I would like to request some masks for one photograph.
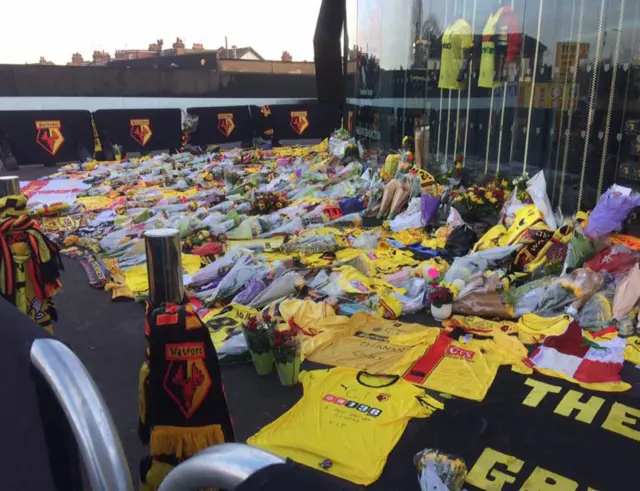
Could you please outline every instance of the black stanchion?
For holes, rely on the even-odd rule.
[[[210,144],[221,144],[233,142],[251,143],[254,131],[252,116],[252,111],[250,106],[225,106],[223,107],[197,107],[188,109],[189,114],[198,117],[198,123],[196,131],[191,134],[189,143],[196,146],[205,147]]]
[[[121,146],[124,152],[145,152],[157,150],[176,150],[181,146],[182,126],[180,109],[124,109],[122,110],[99,110],[94,113],[94,118],[100,138],[104,141],[109,141]]]
[[[254,131],[254,137],[269,140],[274,139],[274,122],[272,106],[268,105],[261,106],[250,106],[250,110],[252,118],[252,122]]]
[[[51,167],[57,163],[75,161],[86,155],[92,155],[94,150],[94,144],[91,125],[91,114],[87,111],[65,111],[52,110],[48,111],[0,111],[0,138],[8,144],[19,165],[26,165],[39,164]]]

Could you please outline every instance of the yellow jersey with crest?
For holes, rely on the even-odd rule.
[[[439,88],[443,89],[460,90],[464,87],[464,83],[458,82],[457,79],[463,64],[465,50],[469,49],[473,47],[473,31],[471,25],[464,19],[460,18],[445,30],[442,39],[442,45],[441,66],[439,82]]]
[[[361,485],[368,485],[376,481],[382,472],[389,454],[400,438],[411,418],[427,418],[435,411],[444,407],[440,402],[425,394],[423,390],[397,376],[374,375],[349,368],[335,368],[328,370],[304,371],[299,376],[305,392],[297,404],[282,416],[246,441],[251,444],[310,467]]]

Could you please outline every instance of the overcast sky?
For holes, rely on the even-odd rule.
[[[104,3],[82,0],[6,0],[2,4],[0,35],[0,63],[36,63],[41,55],[58,64],[69,62],[74,52],[79,52],[89,61],[94,50],[106,50],[113,54],[116,49],[145,49],[157,39],[163,38],[168,49],[178,36],[182,38],[188,48],[194,43],[203,43],[206,48],[214,49],[223,45],[227,35],[229,46],[251,46],[266,59],[280,59],[283,50],[288,50],[296,61],[313,60],[313,37],[321,0],[184,0],[180,1],[122,0],[108,0]]]

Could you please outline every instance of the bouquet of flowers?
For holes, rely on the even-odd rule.
[[[509,195],[509,191],[504,187],[507,181],[495,179],[483,185],[474,185],[462,192],[453,192],[453,206],[457,208],[462,207],[463,209],[459,210],[464,218],[482,219],[488,216],[493,216],[499,213]]]
[[[274,354],[271,347],[271,334],[275,328],[275,324],[267,313],[259,317],[255,316],[250,317],[244,330],[244,334],[251,356],[255,368],[258,375],[267,375],[273,372],[274,358]]]
[[[274,192],[266,192],[266,193],[255,194],[255,198],[251,204],[251,208],[249,212],[250,215],[259,215],[268,214],[286,207],[291,203],[280,193]]]
[[[437,308],[441,308],[443,305],[447,305],[452,303],[454,299],[454,295],[449,288],[440,286],[433,289],[428,298],[429,303]]]
[[[343,158],[344,163],[347,164],[353,161],[361,161],[360,148],[357,143],[353,142],[355,143],[350,143],[346,146]]]
[[[525,204],[529,204],[533,203],[533,201],[527,190],[528,182],[530,178],[527,172],[520,176],[513,179],[512,183],[514,188],[514,192],[516,193],[516,197],[521,203]]]
[[[297,328],[283,330],[275,329],[273,332],[272,345],[272,350],[281,384],[284,386],[290,386],[298,384],[301,361],[301,349],[300,342],[297,336],[298,332]]]
[[[448,169],[442,176],[441,182],[444,184],[448,184],[452,181],[459,181],[462,177],[462,172],[464,165],[463,155],[458,155],[455,160],[451,168]]]

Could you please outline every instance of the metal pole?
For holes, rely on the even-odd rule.
[[[488,127],[487,144],[485,160],[485,168],[484,173],[486,174],[488,173],[489,163],[490,143],[492,129],[493,111],[495,96],[495,88],[491,88],[490,111],[488,123]]]
[[[181,260],[181,247],[178,229],[167,228],[152,230],[145,232],[145,246],[147,261],[147,267],[149,283],[149,298],[154,307],[167,303],[181,303],[184,297],[183,276]]]
[[[463,165],[467,164],[466,163],[467,150],[469,127],[470,112],[471,100],[471,81],[473,74],[473,59],[471,59],[469,63],[468,73],[467,88],[467,105],[466,110],[465,133],[464,139],[463,160]],[[477,0],[474,0],[473,12],[472,21],[472,33],[475,38],[476,8],[477,10]]]
[[[448,102],[447,127],[446,134],[445,149],[444,162],[446,163],[448,158],[449,142],[450,135],[451,119],[451,109],[452,97],[451,90],[449,90],[448,98]],[[455,154],[452,159],[455,161]]]
[[[585,11],[585,6],[586,0],[580,0],[580,5],[576,47],[574,55],[574,64],[572,68],[572,79],[571,88],[569,94],[569,105],[566,111],[570,114],[577,105],[577,100],[576,96],[578,68],[580,57],[580,47],[581,43]],[[565,140],[561,178],[559,189],[558,207],[561,212],[562,207],[565,183],[569,152],[569,148],[571,137],[572,123],[574,119],[571,115],[568,119],[567,128],[565,132]]]
[[[595,54],[593,64],[593,72],[590,87],[588,112],[586,128],[585,134],[584,149],[582,157],[582,163],[576,210],[580,212],[582,204],[582,197],[586,171],[591,133],[595,112],[594,106],[597,93],[597,86],[602,45],[606,10],[606,1],[602,0],[600,8],[598,29],[597,33]]]
[[[20,191],[19,176],[0,176],[0,197],[16,195],[20,195]]]
[[[343,32],[343,67],[342,65],[343,73],[343,87],[347,88],[348,73],[347,75],[348,67],[348,62],[349,42],[347,26],[347,12],[346,1],[345,3],[344,11]],[[343,101],[342,108],[343,109],[342,114],[342,128],[348,128],[348,112],[346,109],[346,100],[347,94],[345,94],[345,101]]]
[[[621,1],[615,49],[612,65],[613,72],[612,75],[611,88],[605,124],[603,146],[597,191],[597,198],[599,201],[602,191],[604,173],[607,157],[607,152],[613,107],[615,102],[617,74],[620,51],[625,9],[625,0]],[[616,167],[617,169],[617,160]]]
[[[529,103],[529,109],[527,121],[525,144],[522,175],[525,176],[528,161],[529,139],[531,128],[531,123],[535,92],[538,67],[537,67],[539,56],[539,43],[541,28],[541,20],[543,9],[543,0],[540,0],[539,13],[536,36],[536,45],[534,57],[534,69],[533,73]]]
[[[436,150],[436,161],[440,163],[440,147],[441,143],[442,123],[443,100],[444,90],[440,88],[440,105],[439,109],[438,132]],[[449,4],[445,2],[445,30],[448,26],[448,8]]]
[[[560,145],[564,133],[563,129],[564,123],[565,111],[568,112],[570,108],[569,106],[568,89],[569,76],[570,70],[569,71],[565,65],[564,77],[564,81],[562,89],[562,99],[560,111],[560,118],[558,130],[558,148],[556,156],[551,202],[552,208],[555,201],[557,186],[558,169],[560,160]],[[576,6],[576,0],[572,0],[572,9],[570,26],[569,43],[573,42],[574,21]],[[579,50],[579,46],[576,45],[576,49]],[[560,67],[555,67],[557,71]]]

